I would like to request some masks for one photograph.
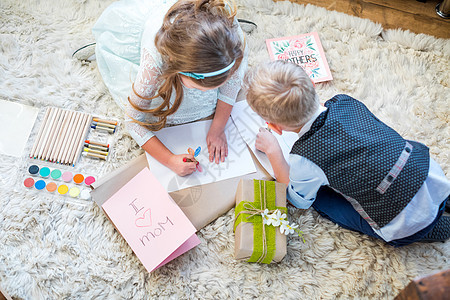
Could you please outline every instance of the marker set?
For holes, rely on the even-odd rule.
[[[88,157],[96,158],[106,160],[108,156],[110,153],[110,145],[90,140],[85,140],[83,152],[84,155]]]
[[[118,122],[116,121],[102,119],[94,117],[91,125],[91,129],[96,132],[99,132],[96,136],[91,139],[85,140],[82,154],[86,157],[99,159],[102,160],[107,160],[110,154],[110,145],[107,140],[101,136],[100,132],[105,133],[108,135],[113,134],[117,131]]]
[[[51,168],[46,166],[30,165],[28,168],[28,176],[24,179],[23,184],[26,188],[33,188],[39,191],[44,191],[61,195],[67,195],[73,198],[80,198],[86,200],[90,198],[90,191],[89,186],[97,180],[92,176],[87,176],[80,173],[74,174],[74,172]]]
[[[91,126],[92,129],[101,130],[105,131],[109,133],[115,133],[118,122],[116,121],[107,120],[94,117]]]

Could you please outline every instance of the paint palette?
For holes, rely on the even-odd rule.
[[[32,188],[39,191],[45,191],[63,196],[67,195],[73,198],[78,198],[86,200],[90,199],[90,190],[89,186],[96,181],[95,177],[93,176],[77,173],[67,170],[63,170],[56,168],[51,168],[47,166],[40,166],[36,164],[28,166],[27,175],[28,175],[23,181],[23,186],[26,188]]]

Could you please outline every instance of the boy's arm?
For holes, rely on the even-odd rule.
[[[277,181],[282,183],[289,184],[289,166],[284,157],[281,150],[272,154],[267,154],[275,175],[275,177]]]
[[[287,184],[287,199],[295,206],[302,209],[306,209],[310,207],[316,198],[317,193],[321,186],[329,184],[328,180],[322,170],[316,164],[302,156],[290,154],[289,165],[285,160],[277,140],[268,130],[261,128],[257,136],[256,144],[256,148],[267,155],[274,171],[275,175],[277,181]],[[295,166],[292,170],[288,165]]]
[[[289,160],[289,164],[296,167],[291,169],[289,174],[290,178],[287,190],[287,198],[296,208],[306,209],[310,207],[316,199],[317,193],[321,186],[330,184],[321,168],[311,161],[302,156],[291,154]]]
[[[284,157],[281,149],[276,138],[275,138],[271,132],[264,128],[260,128],[255,144],[257,150],[264,152],[268,157],[274,172],[276,180],[279,182],[287,184],[289,183],[289,166]]]

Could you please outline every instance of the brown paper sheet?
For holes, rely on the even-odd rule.
[[[257,172],[204,185],[189,188],[169,193],[172,198],[180,207],[185,214],[193,224],[198,231],[205,226],[230,210],[235,204],[235,195],[240,178],[272,180],[271,176],[265,171],[257,160],[252,154],[253,161],[255,162]],[[90,192],[92,197],[101,209],[102,204],[106,201],[123,186],[144,168],[148,166],[147,160],[144,153],[116,170],[101,178],[90,186],[94,189]]]
[[[251,223],[242,222],[236,227],[235,236],[235,258],[237,259],[248,260],[251,256],[253,252],[253,224]],[[235,205],[238,205],[242,201],[254,201],[254,184],[253,180],[240,180],[237,190],[236,195]],[[276,250],[272,262],[279,262],[283,259],[287,252],[287,242],[286,235],[280,233],[280,232],[277,228],[276,235]],[[286,185],[275,181],[276,197],[276,206],[286,207]]]

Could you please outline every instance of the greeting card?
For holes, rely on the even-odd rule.
[[[266,43],[271,60],[284,60],[293,62],[301,66],[312,80],[316,83],[331,80],[333,79],[317,32],[313,32],[305,34],[293,36],[276,38],[272,39],[267,39]]]
[[[189,250],[199,244],[200,240],[195,234],[196,229],[168,194],[148,168],[144,169],[134,177],[102,205],[103,209],[118,230],[125,239],[144,266],[150,272]]]

